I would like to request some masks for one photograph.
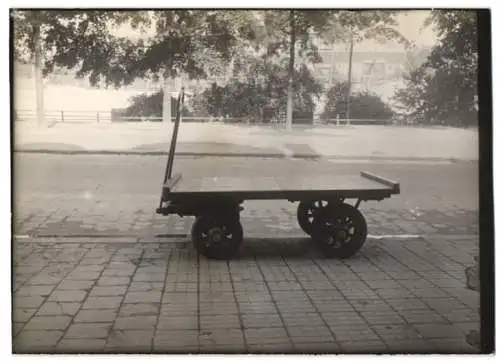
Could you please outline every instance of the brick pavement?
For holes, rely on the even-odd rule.
[[[134,235],[184,234],[190,231],[192,218],[181,219],[175,216],[161,217],[155,215],[152,206],[158,203],[158,197],[153,195],[136,195],[124,199],[118,207],[111,199],[101,198],[96,203],[91,197],[87,202],[83,196],[80,200],[55,198],[49,194],[33,194],[31,198],[27,198],[17,204],[18,213],[14,216],[14,230],[17,235],[64,236]],[[368,224],[370,234],[478,234],[478,212],[461,206],[441,204],[438,200],[427,205],[422,201],[422,208],[404,208],[401,202],[392,203],[388,200],[381,203],[367,203],[360,206]],[[296,212],[297,205],[281,201],[247,202],[241,218],[246,235],[254,237],[273,236],[299,237],[304,233],[297,227]]]
[[[286,237],[261,239],[248,238],[236,259],[229,262],[209,261],[197,256],[186,238],[130,237],[98,238],[49,238],[19,239],[14,242],[14,272],[13,331],[15,352],[298,352],[403,352],[438,352],[449,353],[474,352],[465,340],[466,333],[479,327],[479,294],[466,289],[464,271],[477,247],[477,234],[433,234],[424,238],[368,240],[361,253],[347,261],[324,259],[311,245],[307,238]],[[274,235],[261,227],[261,234]]]

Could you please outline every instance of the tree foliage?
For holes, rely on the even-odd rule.
[[[363,11],[328,10],[271,10],[264,13],[265,23],[268,35],[267,56],[283,54],[288,60],[288,79],[292,82],[296,63],[320,63],[321,59],[316,45],[313,40],[315,36],[321,38],[326,42],[333,43],[340,41],[360,41],[364,39],[375,38],[393,39],[408,44],[407,40],[393,27],[397,24],[394,18],[396,11],[375,11],[371,10]],[[288,94],[288,104],[295,103],[293,95]],[[295,59],[295,50],[296,46],[298,59]],[[293,108],[289,107],[288,112]],[[290,94],[291,89],[287,90]]]
[[[351,118],[359,120],[387,120],[391,119],[394,113],[388,105],[377,95],[367,92],[358,92],[351,95]],[[347,117],[347,109],[345,100],[348,90],[348,86],[347,82],[341,82],[336,84],[327,91],[327,103],[321,118],[329,120],[337,118],[344,119]]]
[[[323,40],[329,43],[334,43],[340,41],[348,41],[352,38],[354,42],[360,42],[367,39],[382,40],[395,40],[404,44],[410,46],[409,41],[396,29],[397,23],[395,19],[397,11],[383,10],[340,10],[332,12],[328,26],[324,28],[320,35]]]
[[[142,94],[132,97],[130,101],[130,104],[127,108],[120,110],[120,116],[126,117],[157,118],[162,118],[163,100],[164,95],[163,90],[159,91],[151,94]],[[175,115],[177,111],[177,98],[171,96],[171,115]],[[183,110],[183,116],[191,116],[191,111],[187,108]]]
[[[252,121],[261,121],[263,108],[270,107],[277,113],[285,111],[287,96],[287,78],[285,65],[266,63],[254,59],[244,77],[234,77],[225,85],[212,84],[212,86],[197,94],[188,102],[187,107],[189,113],[197,117],[226,117]],[[314,97],[319,97],[323,88],[304,65],[296,73],[294,78],[295,114],[296,119],[305,119],[311,123],[315,106]],[[157,93],[150,96],[137,96],[132,99],[132,103],[128,110],[134,114],[129,116],[161,115],[163,93]],[[253,77],[258,71],[259,77]]]
[[[424,124],[445,124],[457,126],[468,126],[477,124],[477,76],[478,58],[476,13],[472,11],[446,10],[434,10],[426,23],[435,25],[440,41],[433,48],[425,62],[406,76],[406,86],[396,93],[395,100],[399,103],[400,111],[403,115],[416,122]]]
[[[12,13],[15,55],[18,59],[27,60],[32,57],[36,37],[38,33],[46,55],[43,70],[45,75],[57,68],[76,70],[76,77],[88,77],[92,85],[113,85],[117,87],[129,84],[138,78],[151,78],[155,79],[175,77],[182,72],[192,78],[202,78],[212,71],[214,65],[228,63],[233,53],[233,48],[240,39],[250,39],[254,37],[251,18],[237,11],[188,10],[136,11],[37,10],[17,10]],[[115,31],[122,26],[131,27],[138,36],[133,38],[121,36]],[[153,34],[145,34],[144,31],[150,27],[154,28]]]
[[[36,38],[40,39],[44,52],[43,70],[46,75],[58,69],[74,70],[79,78],[88,78],[91,84],[119,87],[133,83],[138,77],[151,79],[174,78],[181,74],[198,79],[223,72],[229,64],[233,65],[235,78],[228,85],[206,91],[213,94],[209,101],[198,100],[200,107],[205,103],[207,113],[216,114],[230,110],[230,114],[253,116],[260,108],[269,104],[281,111],[293,102],[300,112],[312,113],[314,109],[313,98],[321,93],[321,87],[313,78],[307,66],[321,61],[315,40],[318,36],[332,41],[345,40],[350,37],[361,39],[379,37],[401,39],[400,34],[393,29],[395,11],[298,10],[174,10],[135,11],[71,10],[16,10],[12,12],[14,30],[13,34],[15,54],[18,59],[31,60]],[[135,36],[131,38],[123,36],[116,30],[127,26]],[[248,57],[248,47],[252,48],[252,56]],[[244,69],[252,77],[243,77]],[[229,108],[230,100],[236,105]],[[223,88],[225,96],[219,95]]]

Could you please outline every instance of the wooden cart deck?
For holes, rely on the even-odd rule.
[[[254,177],[247,178],[225,177],[185,177],[177,175],[164,185],[165,200],[179,200],[189,198],[200,198],[229,197],[243,200],[256,199],[302,199],[313,195],[337,195],[345,198],[378,199],[389,197],[393,194],[399,194],[399,184],[371,174],[364,172],[360,175],[308,176]]]

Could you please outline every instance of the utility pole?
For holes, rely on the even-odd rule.
[[[173,79],[168,78],[166,71],[164,75],[163,86],[163,98],[162,121],[165,122],[172,122],[172,117],[176,115],[172,115],[172,92],[180,92],[182,85],[182,80],[181,76],[178,76]]]
[[[295,15],[294,10],[290,10],[290,28],[291,34],[290,43],[290,58],[288,72],[288,89],[287,91],[288,95],[287,102],[286,125],[287,130],[292,130],[293,108],[293,81],[295,57],[295,44],[296,40],[295,27]]]
[[[165,122],[171,122],[172,118],[171,111],[171,91],[170,80],[167,72],[165,72],[163,78],[163,100],[162,117],[162,121]]]
[[[173,68],[172,53],[171,39],[169,37],[167,41],[168,42],[166,68],[163,72],[163,99],[162,118],[162,122],[172,122],[171,92],[171,76]]]
[[[37,125],[40,126],[44,125],[44,94],[43,96],[44,90],[42,68],[43,67],[41,33],[41,25],[35,10],[35,20],[33,27],[34,52],[33,55],[35,88],[36,100],[36,111]]]
[[[350,121],[351,113],[351,99],[352,77],[352,67],[353,47],[354,43],[352,31],[351,32],[350,37],[349,48],[348,79],[346,97],[346,119]]]

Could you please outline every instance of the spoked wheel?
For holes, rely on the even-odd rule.
[[[343,203],[335,206],[335,208],[329,207],[321,210],[313,221],[313,233],[312,237],[322,252],[328,257],[340,258],[344,259],[352,256],[358,252],[366,241],[367,233],[367,225],[365,219],[358,209],[348,204]]]
[[[191,231],[193,243],[198,253],[210,259],[227,260],[234,256],[238,250],[243,240],[243,232],[241,224],[237,218],[218,217],[206,216],[199,216],[194,223]]]
[[[323,200],[317,201],[301,201],[298,206],[297,211],[297,217],[299,225],[305,233],[312,235],[313,223],[314,219],[320,209],[327,208],[328,202]]]

